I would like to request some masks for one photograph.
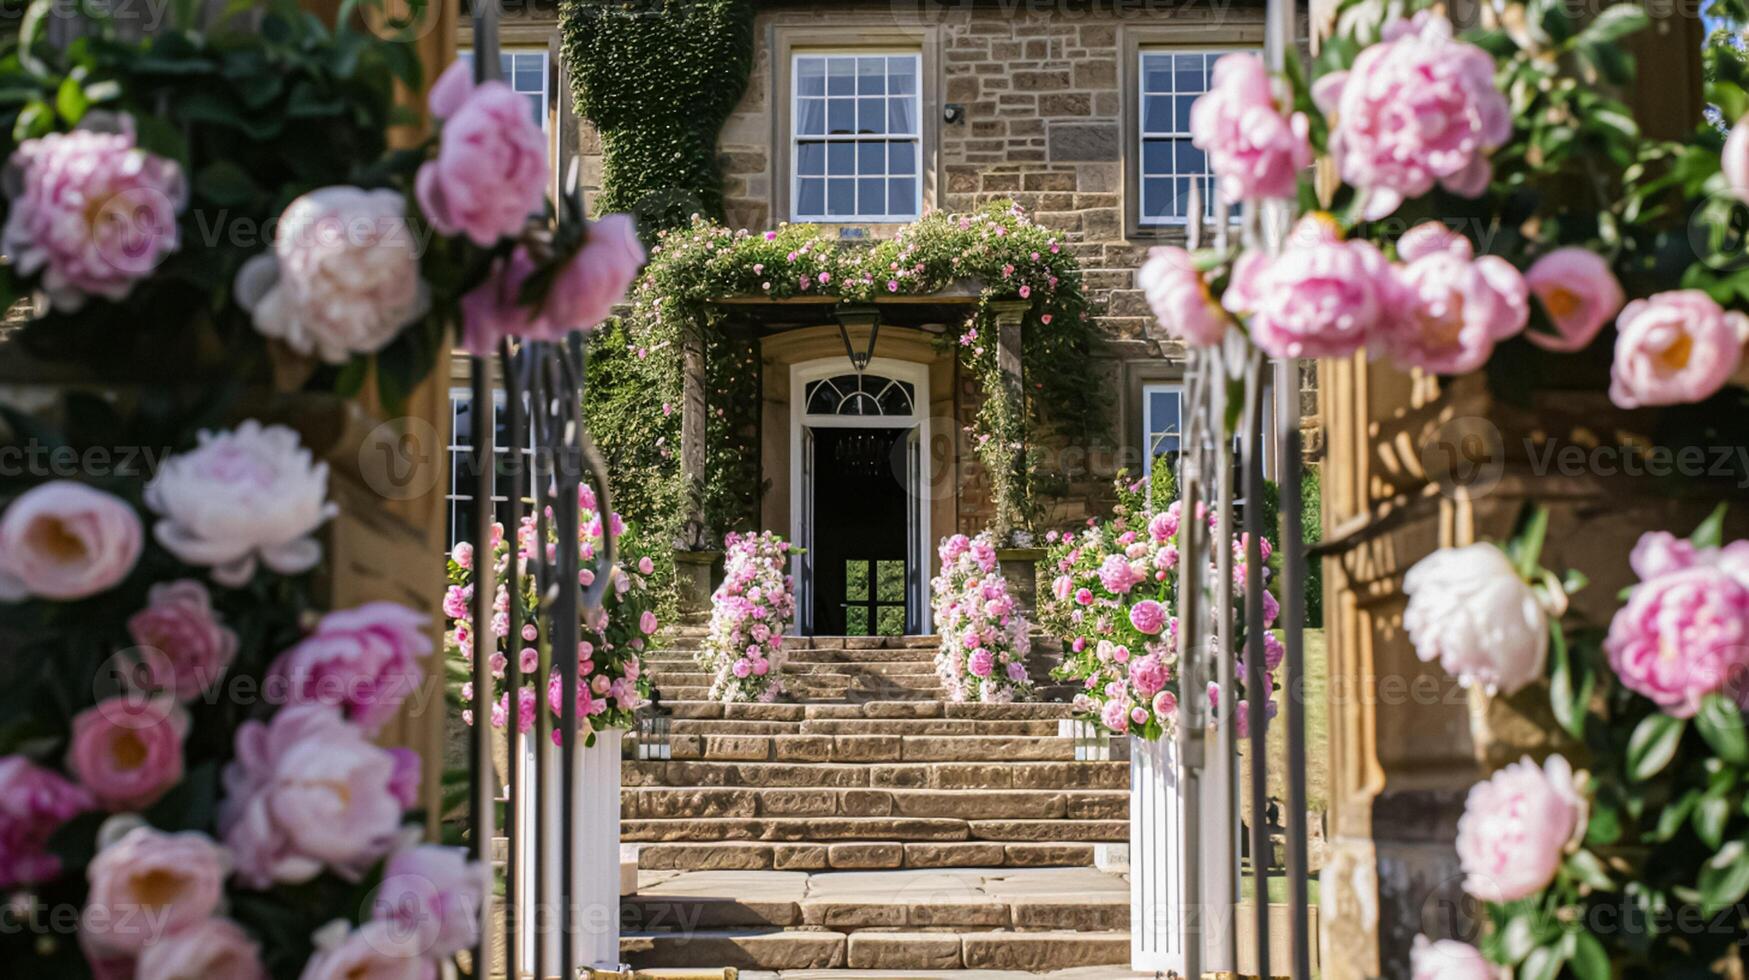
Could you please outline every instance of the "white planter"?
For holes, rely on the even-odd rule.
[[[1200,864],[1204,897],[1187,901],[1183,881],[1185,812],[1181,791],[1183,774],[1178,743],[1171,736],[1157,740],[1130,739],[1130,794],[1131,966],[1132,970],[1185,973],[1185,927],[1188,916],[1197,916],[1203,930],[1202,969],[1205,973],[1234,970],[1219,940],[1231,927],[1234,908],[1223,899],[1239,878],[1238,824],[1226,824],[1222,793],[1230,799],[1235,789],[1231,763],[1221,752],[1209,751],[1202,781]]]
[[[597,733],[593,747],[576,746],[576,790],[571,832],[577,888],[573,910],[579,962],[584,966],[611,971],[620,966],[620,772],[622,731],[612,730]],[[560,786],[561,748],[548,743],[545,747],[550,786],[544,797],[548,836],[540,850],[545,859],[546,892],[537,903],[535,893],[535,849],[528,848],[526,865],[520,869],[518,907],[533,911],[519,931],[523,963],[534,962],[536,930],[549,930],[548,957],[543,976],[558,976],[564,973],[557,961],[560,939],[557,931],[558,889],[562,857],[560,851]],[[534,842],[539,829],[534,813],[536,771],[533,738],[524,756],[519,791],[522,840]]]

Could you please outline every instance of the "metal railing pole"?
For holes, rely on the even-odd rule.
[[[1254,886],[1253,909],[1255,918],[1256,976],[1269,978],[1269,930],[1267,792],[1266,677],[1262,595],[1264,586],[1261,547],[1264,530],[1262,432],[1262,363],[1260,355],[1252,354],[1245,368],[1243,430],[1240,442],[1244,484],[1245,570],[1245,663],[1251,799],[1250,846]]]
[[[521,454],[528,439],[523,408],[523,392],[516,377],[510,340],[503,340],[499,352],[500,372],[505,384],[507,439],[515,485],[507,495],[509,507],[507,526],[509,537],[506,690],[510,693],[507,725],[508,761],[506,802],[505,907],[506,975],[509,980],[520,980],[523,969],[521,934],[523,916],[527,913],[523,903],[523,869],[528,856],[527,842],[522,832],[523,760],[529,746],[521,725],[521,693],[524,681],[521,659],[523,620],[524,570],[520,555],[524,484],[533,476],[523,468]],[[537,697],[536,710],[541,706]]]

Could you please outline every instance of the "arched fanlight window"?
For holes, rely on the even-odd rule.
[[[871,374],[846,374],[809,382],[806,387],[806,412],[810,415],[886,416],[908,417],[914,414],[914,386],[910,383]]]

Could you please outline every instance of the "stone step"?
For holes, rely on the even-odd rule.
[[[889,686],[906,689],[940,691],[940,677],[932,670],[917,670],[908,665],[865,665],[874,668],[904,667],[904,672],[862,670],[856,665],[821,665],[786,666],[780,671],[786,690],[793,696],[805,700],[806,691],[818,690],[824,692],[852,686],[865,687]],[[691,687],[709,687],[715,675],[692,668],[685,671],[653,671],[652,676],[658,688]]]
[[[805,765],[776,762],[746,762],[629,760],[622,764],[622,780],[625,786],[706,786],[878,788],[893,789],[1018,789],[1022,790],[1095,789],[1127,789],[1129,772],[1128,762],[1114,761],[1012,762],[1001,765],[971,762],[908,763],[820,763]]]
[[[943,970],[976,969],[1038,972],[1084,966],[1128,963],[1130,949],[1128,932],[1039,932],[987,931],[918,933],[755,930],[705,930],[689,933],[629,933],[621,939],[622,958],[635,968],[698,966],[728,966],[746,970],[897,969]]]
[[[993,735],[1046,737],[1062,733],[1061,720],[994,720],[923,718],[919,719],[819,719],[796,722],[729,719],[672,719],[669,730],[671,735],[780,735],[789,734],[812,735],[923,735],[938,736]]]
[[[913,690],[888,684],[837,684],[799,683],[795,678],[785,678],[784,696],[812,703],[839,703],[858,704],[873,701],[904,700],[908,699],[922,701],[940,697],[939,683],[932,687]],[[710,697],[710,689],[705,686],[673,686],[665,684],[658,678],[655,685],[664,700],[703,700]]]
[[[690,842],[741,840],[819,843],[842,841],[948,841],[981,840],[1008,842],[1111,842],[1128,840],[1129,824],[1126,820],[1024,819],[968,820],[944,817],[873,816],[812,816],[794,817],[645,818],[622,820],[621,839],[629,843],[685,841]]]
[[[785,676],[833,677],[841,675],[846,677],[873,676],[937,677],[932,658],[919,661],[897,661],[861,662],[850,660],[825,661],[785,660],[780,672]],[[711,676],[693,658],[647,658],[643,661],[645,670],[668,681],[687,684],[709,683]]]
[[[911,842],[893,841],[848,841],[829,844],[749,841],[697,843],[675,842],[639,844],[639,867],[645,871],[730,870],[742,871],[986,868],[1029,868],[1092,867],[1096,861],[1095,843],[962,841]]]
[[[871,701],[855,704],[725,703],[701,698],[678,698],[667,694],[662,700],[663,708],[675,719],[716,719],[772,721],[935,718],[985,720],[1024,720],[1069,719],[1073,708],[1067,703],[1033,701],[1005,703],[955,703],[938,700]]]
[[[816,763],[851,762],[1071,761],[1077,757],[1075,739],[1055,736],[848,734],[832,735],[791,734],[671,735],[670,758],[677,760],[766,761]]]
[[[889,816],[947,818],[966,820],[1127,820],[1129,795],[1125,790],[1066,789],[1062,790],[918,790],[806,788],[638,787],[622,790],[622,818],[629,819],[796,817],[811,816],[885,817]]]

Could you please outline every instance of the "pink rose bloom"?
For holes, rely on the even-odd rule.
[[[1174,246],[1158,246],[1150,249],[1147,259],[1137,272],[1137,284],[1143,291],[1157,321],[1168,337],[1196,346],[1211,346],[1220,342],[1231,321],[1212,296],[1203,277],[1194,267],[1189,252]]]
[[[1016,684],[1026,683],[1030,678],[1024,663],[1013,661],[1006,664],[1005,671],[1008,680]]]
[[[1465,877],[1464,890],[1471,895],[1489,902],[1512,902],[1535,895],[1553,880],[1565,848],[1583,822],[1585,805],[1576,790],[1572,769],[1565,758],[1555,754],[1540,767],[1526,757],[1471,788],[1458,827],[1456,848]]]
[[[1067,601],[1073,593],[1073,581],[1067,574],[1058,576],[1053,580],[1052,589],[1053,596],[1060,601]]]
[[[615,305],[622,301],[646,258],[634,220],[626,214],[611,214],[592,222],[588,227],[588,237],[583,247],[558,273],[544,307],[545,318],[562,333],[592,328],[610,316]]]
[[[639,559],[636,567],[640,573],[647,576],[654,572],[654,564],[652,560],[649,556],[644,556]]]
[[[1171,540],[1176,536],[1178,529],[1178,516],[1176,511],[1169,511],[1156,514],[1149,521],[1148,529],[1150,537],[1157,543],[1163,544]]]
[[[1211,171],[1220,181],[1221,196],[1230,203],[1267,198],[1293,198],[1297,193],[1299,172],[1312,164],[1312,150],[1308,139],[1309,125],[1304,113],[1285,113],[1277,105],[1269,72],[1260,57],[1245,52],[1225,55],[1215,63],[1209,91],[1195,101],[1189,118],[1193,144],[1207,152]]]
[[[1141,577],[1123,555],[1108,555],[1097,573],[1105,589],[1117,594],[1125,594],[1141,581]]]
[[[1567,246],[1550,252],[1532,264],[1525,276],[1526,283],[1557,331],[1555,335],[1533,332],[1526,335],[1530,341],[1546,349],[1565,352],[1581,350],[1590,344],[1604,324],[1616,316],[1624,304],[1624,291],[1604,259],[1589,250]]]
[[[184,778],[182,743],[188,729],[187,713],[168,699],[143,700],[125,695],[113,697],[79,713],[74,719],[67,763],[69,770],[103,808],[113,811],[140,810],[150,806]]]
[[[188,204],[187,182],[177,162],[138,150],[131,118],[91,112],[73,133],[55,133],[24,141],[11,156],[0,183],[12,204],[0,239],[0,250],[11,257],[15,274],[28,277],[41,273],[40,283],[53,308],[63,311],[78,311],[90,295],[120,301],[180,245],[177,216]]]
[[[659,626],[659,620],[653,611],[646,610],[640,614],[639,627],[641,632],[647,635],[653,635],[657,630]]]
[[[1102,710],[1102,715],[1101,719],[1107,728],[1116,734],[1122,735],[1127,734],[1129,725],[1129,714],[1127,705],[1121,700],[1108,701]]]
[[[315,952],[299,976],[299,980],[429,980],[434,974],[432,965],[420,955],[416,935],[403,934],[395,922],[381,920],[368,922],[351,931],[343,920],[336,920],[317,933]]]
[[[396,794],[397,760],[389,751],[369,742],[360,728],[345,721],[336,709],[322,705],[300,705],[282,708],[269,722],[246,721],[236,733],[236,755],[223,771],[224,797],[220,805],[218,826],[234,856],[238,880],[247,888],[266,889],[277,883],[303,883],[326,868],[355,881],[394,844],[403,812]]]
[[[1424,935],[1416,935],[1411,952],[1412,980],[1498,980],[1502,972],[1489,963],[1474,946],[1454,940],[1429,941]]]
[[[1622,409],[1699,402],[1719,391],[1738,369],[1745,339],[1749,337],[1749,318],[1735,311],[1727,312],[1702,291],[1690,289],[1666,292],[1628,303],[1617,320],[1618,333],[1611,376],[1610,399]]]
[[[1516,267],[1496,256],[1474,257],[1470,242],[1433,221],[1405,235],[1398,250],[1407,263],[1400,271],[1406,302],[1402,316],[1381,339],[1398,364],[1442,375],[1465,374],[1485,365],[1496,343],[1522,331],[1528,319],[1528,287]],[[1415,239],[1417,230],[1432,228],[1432,233]]]
[[[436,158],[421,165],[415,181],[415,197],[433,228],[443,235],[464,234],[481,248],[493,246],[500,238],[517,234],[530,216],[540,210],[549,176],[546,136],[531,115],[526,99],[501,80],[473,85],[469,66],[459,61],[446,70],[430,92],[431,115],[443,121]]]
[[[61,859],[47,850],[48,842],[55,832],[70,819],[93,808],[94,802],[87,791],[50,770],[37,766],[22,755],[0,756],[0,889],[9,890],[52,880],[61,873]]]
[[[1493,174],[1487,155],[1507,141],[1513,128],[1508,102],[1494,85],[1495,60],[1479,47],[1453,39],[1449,20],[1425,10],[1409,21],[1397,20],[1386,26],[1380,42],[1360,52],[1350,71],[1331,73],[1318,80],[1312,94],[1333,123],[1328,146],[1344,182],[1367,193],[1364,218],[1375,221],[1392,213],[1405,198],[1425,195],[1437,183],[1453,194],[1474,198],[1484,193]]]
[[[1245,739],[1250,737],[1250,716],[1249,699],[1240,699],[1235,706],[1235,732],[1238,738]],[[1264,714],[1266,722],[1275,718],[1279,710],[1279,704],[1272,699],[1265,701]]]
[[[988,649],[980,648],[973,651],[968,658],[967,669],[974,676],[981,678],[991,677],[994,667],[994,657]]]
[[[1151,697],[1164,689],[1167,681],[1167,670],[1159,657],[1151,655],[1146,657],[1136,658],[1128,666],[1130,683],[1142,697]]]
[[[141,823],[101,849],[87,869],[90,887],[81,927],[92,934],[93,945],[106,951],[137,956],[148,944],[209,919],[219,907],[228,866],[223,852],[210,838],[198,832],[164,833]]]
[[[1155,716],[1164,720],[1176,714],[1177,706],[1177,699],[1175,694],[1168,690],[1161,690],[1153,696],[1152,706]]]
[[[54,480],[31,488],[15,499],[0,518],[0,601],[18,601],[31,597],[62,601],[79,599],[105,591],[123,580],[136,564],[142,549],[142,525],[132,508],[115,496],[69,480]]]
[[[1749,126],[1744,126],[1744,120],[1739,119],[1732,129],[1722,149],[1721,167],[1731,193],[1740,200],[1749,201]]]
[[[1157,635],[1164,626],[1166,618],[1164,607],[1156,600],[1146,599],[1133,606],[1129,613],[1129,621],[1139,632],[1149,635]]]
[[[735,660],[731,668],[731,672],[738,678],[744,679],[752,673],[752,665],[750,661],[744,658]]]
[[[1084,587],[1076,591],[1075,600],[1078,604],[1083,606],[1090,605],[1093,601],[1093,595],[1090,589]]]
[[[393,922],[400,934],[413,936],[417,949],[425,956],[446,957],[473,946],[478,941],[478,919],[488,881],[485,869],[479,863],[469,861],[464,849],[421,844],[398,852],[388,860],[381,886],[377,889],[371,913],[374,920]]]
[[[1295,227],[1283,252],[1271,259],[1260,252],[1248,252],[1239,259],[1223,301],[1230,311],[1250,314],[1249,324],[1253,341],[1273,357],[1337,358],[1349,356],[1370,340],[1384,337],[1400,316],[1405,302],[1404,289],[1378,248],[1362,240],[1343,241],[1329,216],[1315,213],[1301,220]]]
[[[464,569],[472,569],[474,554],[474,547],[471,542],[462,541],[456,544],[452,550],[451,559],[460,567]]]
[[[1722,691],[1742,706],[1749,701],[1749,588],[1716,565],[1709,563],[1667,572],[1634,586],[1626,605],[1614,615],[1604,645],[1611,667],[1625,686],[1650,699],[1668,714],[1684,718],[1694,716],[1706,695]],[[1635,551],[1642,564],[1652,564],[1640,548]]]
[[[134,980],[267,980],[268,975],[260,961],[260,946],[232,920],[224,918],[210,918],[147,946],[139,958]]]
[[[128,619],[127,627],[134,643],[163,655],[149,658],[146,663],[168,667],[168,675],[151,678],[154,688],[171,690],[179,700],[190,701],[216,685],[237,654],[237,635],[219,621],[206,588],[194,579],[184,579],[152,586],[148,594],[148,605]]]
[[[391,719],[425,675],[418,662],[432,651],[432,641],[425,631],[427,617],[394,602],[373,602],[348,610],[330,612],[319,621],[314,631],[276,660],[269,674],[284,681],[291,703],[315,703],[339,706],[349,720],[374,735]]]

